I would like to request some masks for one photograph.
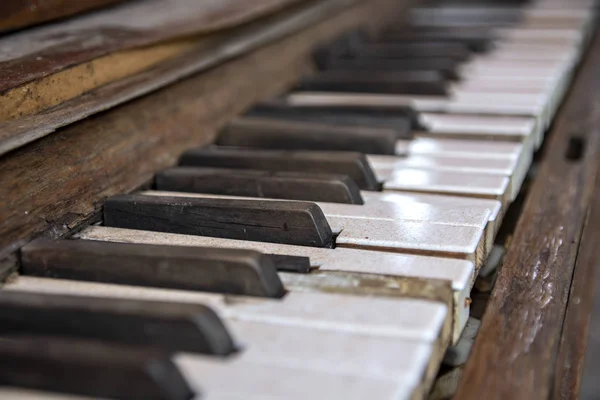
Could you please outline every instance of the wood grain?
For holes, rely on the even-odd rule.
[[[597,72],[600,67],[600,37],[595,40],[550,133],[548,146],[520,218],[488,305],[473,351],[465,369],[456,397],[460,399],[547,399],[553,390],[555,368],[572,277],[583,225],[591,199],[600,157],[600,79]],[[569,150],[575,143],[584,143],[581,157]]]
[[[0,122],[30,115],[55,106],[81,95],[103,85],[116,81],[146,70],[159,63],[182,54],[193,49],[199,45],[200,38],[190,38],[143,48],[113,53],[69,68],[9,90],[0,95]]]
[[[141,1],[130,1],[90,14],[80,16],[58,24],[51,24],[10,34],[0,38],[0,93],[34,80],[111,53],[152,45],[163,42],[194,35],[207,34],[232,28],[306,0],[255,0],[251,2],[239,0],[200,1],[194,0],[145,0]]]
[[[109,111],[92,117],[62,129],[55,134],[11,152],[0,159],[0,198],[4,199],[0,206],[0,256],[11,258],[15,249],[38,234],[59,237],[85,223],[98,219],[102,199],[108,196],[130,191],[149,181],[155,171],[173,165],[181,152],[190,147],[206,144],[212,140],[216,131],[234,116],[258,101],[279,93],[302,75],[312,70],[311,52],[317,42],[330,38],[353,26],[366,24],[374,28],[382,26],[403,8],[391,0],[371,0],[309,28],[210,70]],[[15,265],[9,260],[1,265],[5,274]]]
[[[27,1],[3,1],[0,5],[0,32],[5,31],[22,28],[57,19],[71,16],[124,1],[125,0],[31,0]]]
[[[600,392],[600,384],[597,379],[598,367],[598,358],[600,354],[600,341],[598,337],[600,330],[600,277],[598,259],[598,250],[600,246],[600,181],[596,178],[594,197],[587,218],[583,232],[572,282],[556,367],[553,399],[592,399]]]
[[[0,155],[46,135],[61,127],[171,84],[198,72],[251,51],[259,47],[313,25],[320,21],[341,13],[357,0],[328,0],[320,2],[303,2],[299,5],[234,29],[205,36],[198,36],[139,49],[127,50],[91,61],[34,81],[16,90],[14,99],[8,99],[7,115],[25,114],[0,122]],[[385,2],[390,4],[390,0],[364,0],[363,8],[368,9],[373,2]],[[342,29],[342,26],[334,25],[330,29]],[[12,109],[15,102],[17,109]]]

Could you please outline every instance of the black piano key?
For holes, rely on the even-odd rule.
[[[472,50],[467,44],[462,42],[458,37],[453,40],[449,38],[440,39],[434,42],[426,39],[412,40],[401,36],[394,40],[386,37],[387,41],[380,41],[364,45],[354,49],[353,53],[349,52],[339,58],[343,58],[401,59],[412,58],[446,58],[463,62],[467,61],[472,56]]]
[[[301,273],[309,273],[311,270],[310,257],[296,256],[285,255],[275,254],[268,254],[268,255],[276,266],[278,271]]]
[[[215,142],[218,145],[270,149],[297,150],[348,151],[360,152],[368,154],[395,155],[397,135],[393,129],[385,128],[355,127],[343,127],[315,122],[293,121],[278,119],[249,117],[235,119],[226,125],[220,133]]]
[[[104,203],[104,222],[106,226],[124,228],[245,240],[317,247],[327,247],[332,245],[333,237],[331,229],[321,209],[314,203],[299,201],[228,199],[133,195],[122,195],[109,198]]]
[[[447,58],[427,57],[413,57],[402,59],[382,59],[366,58],[338,59],[332,60],[329,64],[326,70],[342,70],[347,71],[351,70],[358,71],[367,71],[375,74],[387,71],[435,71],[441,74],[445,79],[456,80],[460,78],[459,70],[461,65],[460,61]]]
[[[397,46],[413,46],[417,47],[426,46],[436,42],[438,46],[460,46],[470,52],[485,52],[494,48],[494,42],[495,38],[491,35],[488,29],[444,29],[440,28],[436,29],[413,29],[412,27],[409,29],[389,32],[385,33],[379,37],[377,43],[384,46],[392,45]],[[456,57],[441,54],[440,52],[439,57],[447,57],[454,58]],[[438,50],[432,49],[431,56]],[[423,56],[418,54],[415,55]]]
[[[273,100],[257,104],[244,115],[248,116],[309,122],[316,122],[346,126],[369,127],[381,127],[395,130],[397,140],[409,140],[413,139],[411,129],[419,126],[417,114],[411,108],[397,109],[392,110],[381,108],[326,106],[295,106],[280,100]]]
[[[307,91],[323,91],[365,93],[402,94],[425,95],[449,95],[448,82],[440,73],[431,71],[424,72],[412,71],[408,72],[382,71],[377,72],[335,69],[321,72],[317,75],[305,78],[296,86],[294,90]]]
[[[17,337],[0,337],[0,385],[78,395],[96,398],[174,400],[187,400],[194,397],[194,393],[177,367],[163,351],[137,346],[126,346],[109,343],[68,338],[38,337],[21,336]]]
[[[179,164],[183,166],[214,167],[294,172],[329,173],[347,175],[363,190],[379,191],[381,187],[365,156],[361,153],[347,152],[301,151],[253,150],[217,147],[218,148],[199,148],[188,150],[180,157]]]
[[[132,285],[269,297],[283,297],[285,290],[272,261],[269,257],[254,251],[243,250],[159,245],[118,243],[82,240],[63,240],[59,241],[37,240],[21,248],[21,274],[26,275]],[[161,198],[145,200],[151,196],[120,196],[108,201],[107,225],[133,229],[137,226],[146,226],[149,230],[174,232],[179,223],[183,226],[193,225],[198,218],[190,217],[189,221],[181,220],[191,210],[185,206],[177,208],[177,204],[184,204],[185,200],[172,202],[172,209]],[[152,207],[142,205],[155,203],[161,212],[154,213]],[[130,202],[142,197],[139,208]]]
[[[239,196],[311,201],[353,204],[364,204],[359,188],[354,181],[345,175],[326,174],[320,173],[278,172],[221,168],[177,167],[158,172],[155,176],[155,186],[157,190],[217,194]]]
[[[366,30],[359,28],[345,33],[337,38],[318,47],[313,53],[313,59],[316,65],[319,69],[323,69],[334,59],[354,53],[355,50],[365,44],[370,42],[370,37]]]
[[[35,335],[68,337],[113,342],[128,345],[145,345],[163,348],[175,352],[190,352],[221,356],[233,353],[236,349],[232,338],[217,314],[209,307],[199,304],[175,303],[46,294],[5,291],[0,291],[0,335]]]

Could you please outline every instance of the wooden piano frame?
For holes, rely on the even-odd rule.
[[[596,33],[541,151],[536,176],[526,195],[525,203],[489,301],[473,351],[463,373],[456,399],[517,399],[578,398],[586,351],[598,351],[586,346],[590,321],[597,323],[600,308],[593,314],[595,292],[600,286],[598,255],[600,246],[600,186],[596,180],[600,159],[600,35]],[[373,0],[352,8],[327,20],[212,69],[108,111],[75,123],[0,158],[0,197],[4,204],[0,211],[0,275],[4,280],[18,268],[16,249],[36,235],[59,237],[99,219],[101,200],[107,196],[137,189],[147,183],[155,171],[174,164],[178,155],[186,148],[211,142],[215,133],[225,122],[257,101],[279,93],[304,74],[311,72],[310,53],[315,44],[355,26],[366,25],[375,30],[397,16],[390,12],[397,1]]]

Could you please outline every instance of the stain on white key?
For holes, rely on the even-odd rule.
[[[468,260],[480,267],[486,255],[486,227],[488,219],[488,214],[480,215],[478,226],[471,225],[441,224],[429,221],[356,218],[352,217],[332,215],[324,212],[332,231],[336,235],[336,245],[363,248],[374,250],[430,255],[435,256],[439,254]],[[233,197],[220,195],[174,192],[146,191],[141,195],[205,198],[219,198],[228,199]],[[351,213],[357,213],[361,210],[360,206],[356,206]],[[339,208],[334,204],[330,204],[329,209]],[[251,199],[253,198],[234,197],[240,199]],[[263,201],[271,201],[267,199],[259,199]]]
[[[452,299],[443,299],[452,305],[453,338],[457,338],[468,317],[469,309],[465,302],[469,296],[477,271],[473,263],[468,261],[449,258],[441,258],[346,248],[339,247],[334,249],[316,248],[268,243],[156,232],[92,226],[85,229],[76,236],[81,239],[131,243],[160,244],[225,248],[248,249],[270,254],[274,254],[309,257],[311,266],[321,271],[366,274],[372,274],[402,278],[406,282],[405,293],[409,296],[432,298],[430,293],[422,292],[421,285],[412,282],[431,280],[450,283],[452,291]],[[279,273],[283,280],[287,282],[286,273]]]

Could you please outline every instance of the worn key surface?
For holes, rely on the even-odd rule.
[[[242,169],[254,169],[272,171],[329,173],[346,175],[355,181],[361,190],[380,190],[380,185],[364,154],[352,152],[300,151],[265,150],[254,150],[220,147],[222,148],[197,148],[186,151],[179,159],[179,165],[186,166],[235,168]]]
[[[347,176],[334,174],[291,172],[276,172],[256,170],[201,167],[175,167],[158,172],[155,176],[155,186],[157,190],[198,192],[240,196],[273,198],[353,204],[363,204],[362,196],[356,183]]]
[[[189,400],[194,394],[179,370],[166,353],[141,346],[127,346],[69,338],[65,339],[39,336],[0,337],[0,385],[68,393],[100,398],[134,398],[172,400]]]
[[[196,247],[181,247],[123,244],[72,240],[51,240],[41,239],[24,246],[21,250],[22,274],[125,284],[242,294],[269,297],[281,297],[285,291],[277,273],[274,263],[269,257],[253,251],[238,251]]]
[[[388,155],[395,154],[395,147],[398,134],[392,129],[382,128],[339,126],[325,124],[316,122],[292,121],[253,117],[244,117],[235,119],[227,124],[215,141],[216,145],[271,149],[297,150],[342,151],[360,152],[370,154],[381,154]]]
[[[0,334],[5,335],[41,335],[95,340],[119,343],[125,345],[145,345],[159,347],[169,351],[182,351],[214,355],[228,355],[236,350],[232,337],[218,316],[210,307],[200,304],[186,304],[166,302],[146,302],[129,299],[110,299],[76,296],[0,291]]]

